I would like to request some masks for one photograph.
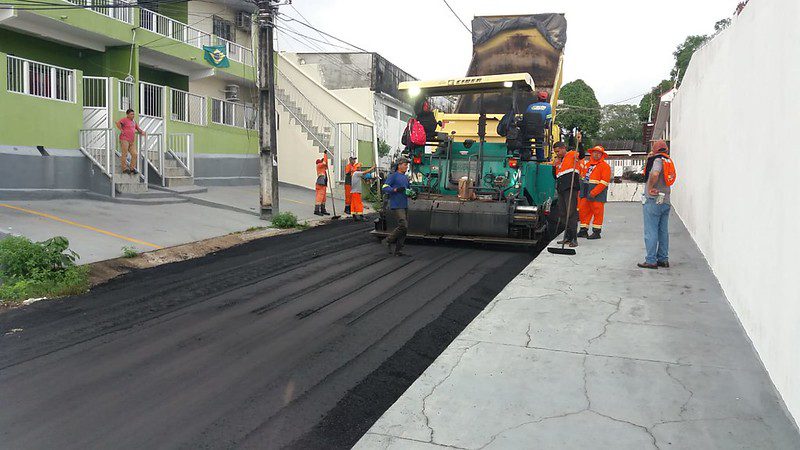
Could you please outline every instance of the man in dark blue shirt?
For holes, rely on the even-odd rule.
[[[407,234],[407,225],[408,191],[410,187],[409,179],[406,173],[408,169],[409,161],[406,157],[400,157],[397,162],[397,170],[389,175],[382,187],[382,192],[388,196],[388,213],[393,214],[397,222],[397,226],[386,239],[385,242],[390,252],[398,256],[402,255],[401,251]],[[396,247],[392,250],[393,243]]]
[[[552,119],[552,107],[548,100],[550,95],[545,91],[540,91],[537,95],[538,101],[529,105],[526,110],[526,112],[531,113],[537,113],[541,115],[543,120],[542,120],[545,125],[549,127],[551,123]]]

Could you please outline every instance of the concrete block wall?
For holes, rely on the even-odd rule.
[[[800,216],[797,182],[800,157],[794,132],[800,121],[800,29],[796,25],[800,12],[800,3],[796,0],[751,1],[727,29],[694,55],[673,105],[672,153],[678,169],[678,179],[672,195],[674,206],[713,270],[796,423],[800,420],[800,293],[797,283],[800,240],[796,237]]]

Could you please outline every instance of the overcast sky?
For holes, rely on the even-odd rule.
[[[644,93],[662,79],[667,78],[673,65],[672,51],[689,34],[712,34],[715,22],[732,15],[739,0],[573,0],[537,1],[533,0],[447,0],[469,27],[472,16],[558,12],[566,14],[568,25],[565,65],[565,82],[581,78],[593,87],[601,104],[621,101]],[[377,52],[399,67],[420,79],[434,79],[464,76],[471,59],[471,36],[446,7],[442,0],[294,0],[293,5],[313,26],[367,50]],[[289,51],[316,51],[279,33],[279,49]],[[322,41],[321,36],[297,23],[287,22],[287,26]],[[282,6],[279,12],[300,19],[297,13],[291,6]],[[330,51],[343,50],[321,44]],[[638,103],[640,98],[634,98],[626,103]]]

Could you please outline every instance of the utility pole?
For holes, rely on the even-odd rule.
[[[260,156],[260,215],[262,220],[268,220],[279,212],[277,147],[277,133],[275,120],[276,116],[274,62],[274,23],[277,6],[275,0],[258,0],[258,5],[259,81],[259,134]]]

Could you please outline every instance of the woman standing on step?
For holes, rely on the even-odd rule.
[[[147,135],[138,125],[134,120],[135,114],[133,109],[126,110],[126,117],[119,119],[116,123],[117,128],[121,131],[119,138],[120,142],[121,158],[121,164],[122,172],[128,174],[138,174],[136,167],[138,156],[136,145],[136,132],[143,136]],[[130,166],[127,159],[129,153],[130,155]]]

